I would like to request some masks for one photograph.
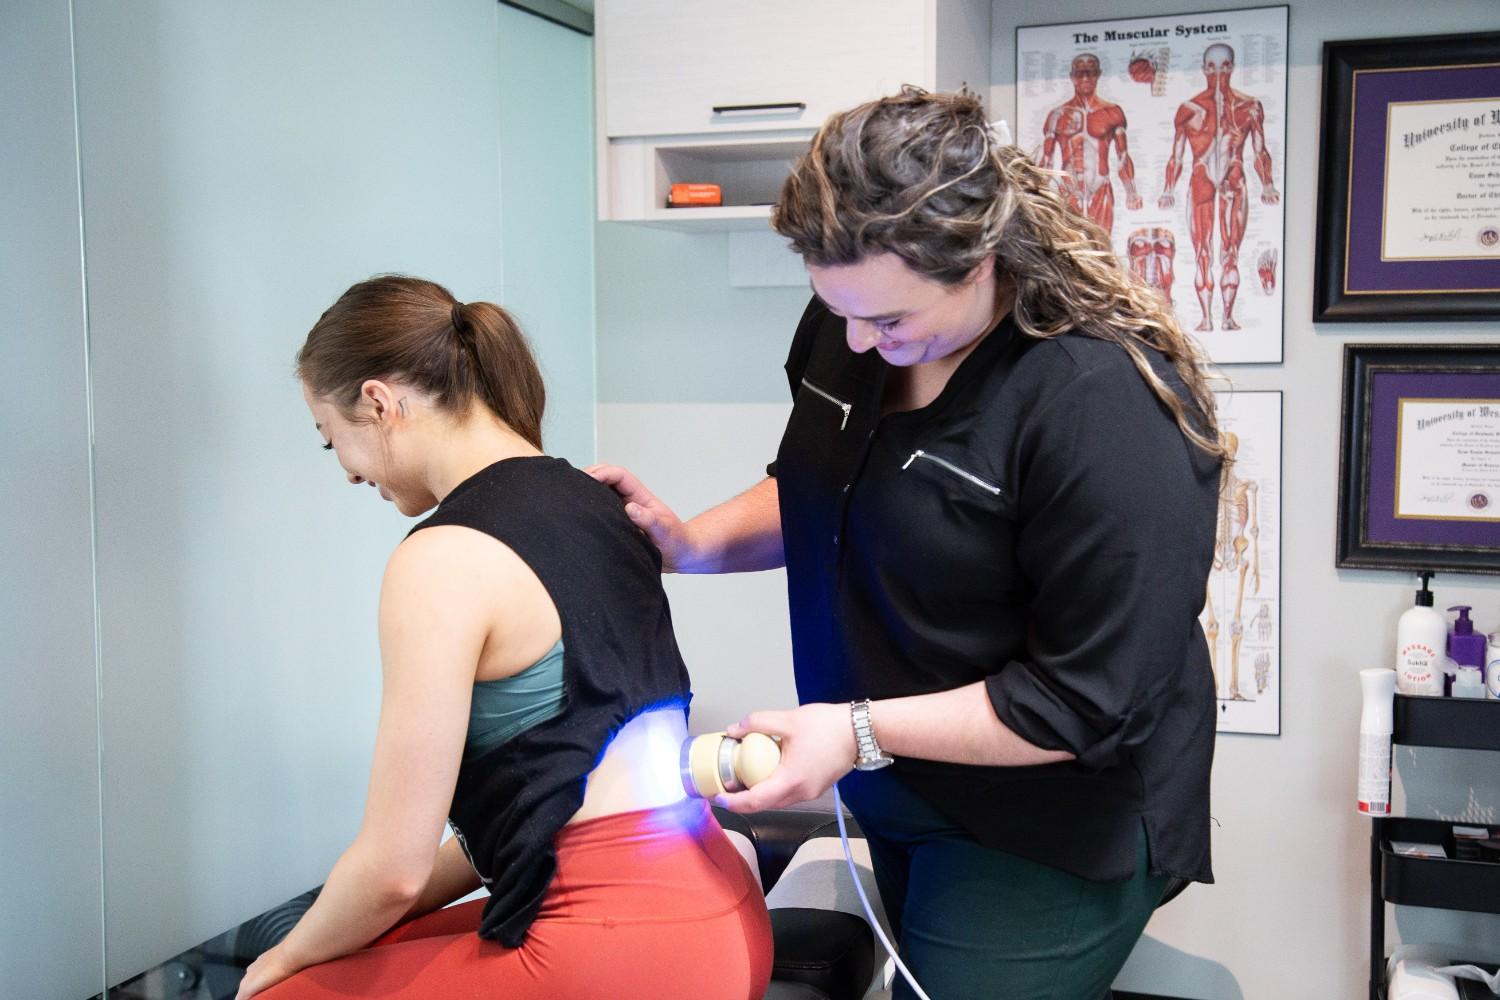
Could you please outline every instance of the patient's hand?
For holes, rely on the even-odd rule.
[[[258,994],[275,986],[300,970],[287,963],[279,947],[273,947],[259,957],[250,965],[241,981],[235,1000],[248,1000]]]

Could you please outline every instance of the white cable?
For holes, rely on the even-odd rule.
[[[898,956],[895,949],[887,938],[874,914],[853,861],[844,819],[844,811],[837,787],[836,782],[833,787],[834,807],[843,850],[853,883],[862,905],[877,936],[899,971],[921,1000],[931,1000],[918,984],[915,979]]]

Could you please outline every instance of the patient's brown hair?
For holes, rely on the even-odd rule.
[[[545,390],[535,358],[517,323],[507,311],[491,302],[460,303],[446,288],[431,281],[399,275],[380,275],[352,286],[317,320],[296,358],[296,372],[314,396],[329,399],[351,418],[361,385],[368,379],[400,379],[430,395],[435,405],[452,414],[463,415],[477,398],[527,441],[540,449]]]

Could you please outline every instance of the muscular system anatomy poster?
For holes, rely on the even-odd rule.
[[[1058,172],[1058,189],[1074,207],[1106,228],[1122,261],[1172,303],[1182,327],[1195,335],[1216,364],[1273,363],[1282,361],[1284,210],[1282,200],[1285,146],[1287,7],[1159,16],[1020,28],[1017,32],[1017,141],[1038,163]]]

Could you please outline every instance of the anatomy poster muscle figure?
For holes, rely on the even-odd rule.
[[[1222,490],[1213,561],[1200,622],[1208,642],[1218,701],[1218,731],[1267,734],[1279,734],[1281,601],[1280,596],[1281,458],[1281,395],[1278,391],[1215,392],[1219,420],[1233,453],[1233,462]]]
[[[1284,228],[1281,186],[1284,179],[1287,7],[1254,9],[1019,28],[1017,35],[1017,141],[1040,164],[1057,172],[1057,189],[1074,209],[1108,230],[1116,250],[1138,276],[1172,302],[1182,326],[1195,334],[1216,364],[1280,362],[1282,355],[1283,305],[1279,274]]]

